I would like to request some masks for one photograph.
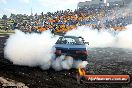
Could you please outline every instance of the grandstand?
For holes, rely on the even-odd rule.
[[[87,7],[91,7],[101,5],[106,5],[104,6],[111,5],[117,5],[124,6],[128,5],[131,1],[132,0],[90,0],[92,1],[79,2],[77,6],[77,9]]]

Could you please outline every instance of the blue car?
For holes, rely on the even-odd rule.
[[[55,53],[56,57],[56,58],[62,55],[69,56],[73,57],[75,61],[76,60],[79,60],[86,61],[88,55],[87,48],[86,44],[90,44],[87,42],[86,43],[82,37],[70,36],[63,36],[59,37],[59,38],[54,46],[56,49]]]

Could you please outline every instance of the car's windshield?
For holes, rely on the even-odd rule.
[[[57,44],[84,44],[84,42],[82,38],[74,37],[60,37],[56,43]]]

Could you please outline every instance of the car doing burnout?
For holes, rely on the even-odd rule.
[[[56,58],[62,55],[69,56],[73,57],[75,61],[76,60],[80,60],[85,61],[87,58],[88,54],[87,49],[87,45],[85,44],[89,44],[87,41],[86,43],[82,37],[70,36],[63,36],[59,37],[59,38],[54,46],[56,49],[55,53],[56,57]]]

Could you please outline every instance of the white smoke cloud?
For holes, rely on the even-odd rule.
[[[68,70],[72,68],[85,67],[88,63],[84,61],[74,61],[74,59],[72,57],[68,56],[62,56],[55,58],[54,52],[55,50],[53,47],[59,36],[54,36],[49,32],[51,31],[46,31],[41,34],[31,33],[33,34],[26,34],[20,31],[16,30],[14,34],[9,37],[6,43],[5,49],[4,50],[5,58],[9,59],[11,61],[15,64],[19,65],[34,66],[39,66],[43,69],[45,70],[50,68],[51,67],[55,69],[57,71],[64,69],[66,69]],[[128,29],[120,32],[119,32],[104,30],[98,31],[85,26],[80,27],[79,26],[77,30],[73,29],[73,30],[68,32],[66,35],[82,36],[86,41],[90,43],[89,47],[112,47],[119,48],[132,49],[132,39],[131,41],[132,35],[132,29],[131,31],[132,25],[130,25],[126,27]]]
[[[52,62],[52,67],[58,71],[63,69],[67,69],[68,70],[72,68],[73,64],[73,58],[69,56],[66,56],[66,57],[63,55],[61,56],[57,58],[55,58],[57,59],[52,61],[53,63]]]
[[[57,71],[64,69],[66,69],[68,70],[72,68],[73,62],[73,58],[69,56],[61,56],[55,59],[55,57],[54,53],[55,49],[53,47],[58,38],[58,36],[54,36],[49,32],[51,31],[46,31],[41,34],[31,33],[33,34],[26,34],[20,31],[16,30],[14,34],[9,37],[6,43],[5,49],[4,50],[5,58],[6,58],[13,62],[13,64],[22,65],[31,66],[31,67],[35,66],[39,66],[43,69],[45,70],[50,68],[51,67],[55,69]]]
[[[123,31],[121,31],[117,36],[117,41],[118,39],[117,43],[117,46],[115,47],[123,48],[132,49],[132,25],[130,25],[126,27],[128,29]]]
[[[90,28],[86,26],[82,26],[77,28],[77,29],[78,30],[74,29],[73,30],[68,32],[66,35],[82,36],[85,40],[87,42],[89,42],[89,47],[114,47],[121,48],[132,49],[132,34],[131,34],[132,32],[131,27],[132,29],[132,25],[128,25],[126,28],[126,30],[120,32],[112,30],[111,28],[111,30],[105,29],[103,29],[99,31],[95,29]]]
[[[15,64],[23,65],[34,66],[38,65],[42,65],[44,64],[46,68],[49,68],[50,64],[51,57],[53,54],[52,50],[52,46],[55,42],[52,38],[52,36],[48,31],[43,33],[42,35],[38,34],[26,34],[22,32],[18,31],[16,31],[16,34],[10,36],[10,37],[6,43],[5,52],[5,56]]]
[[[113,34],[106,30],[102,30],[99,32],[98,30],[89,28],[90,27],[84,26],[80,26],[82,27],[78,27],[78,30],[73,30],[68,32],[67,35],[68,35],[82,36],[82,37],[86,40],[84,41],[89,42],[89,47],[109,47],[113,46],[114,41],[115,37],[114,38]]]

